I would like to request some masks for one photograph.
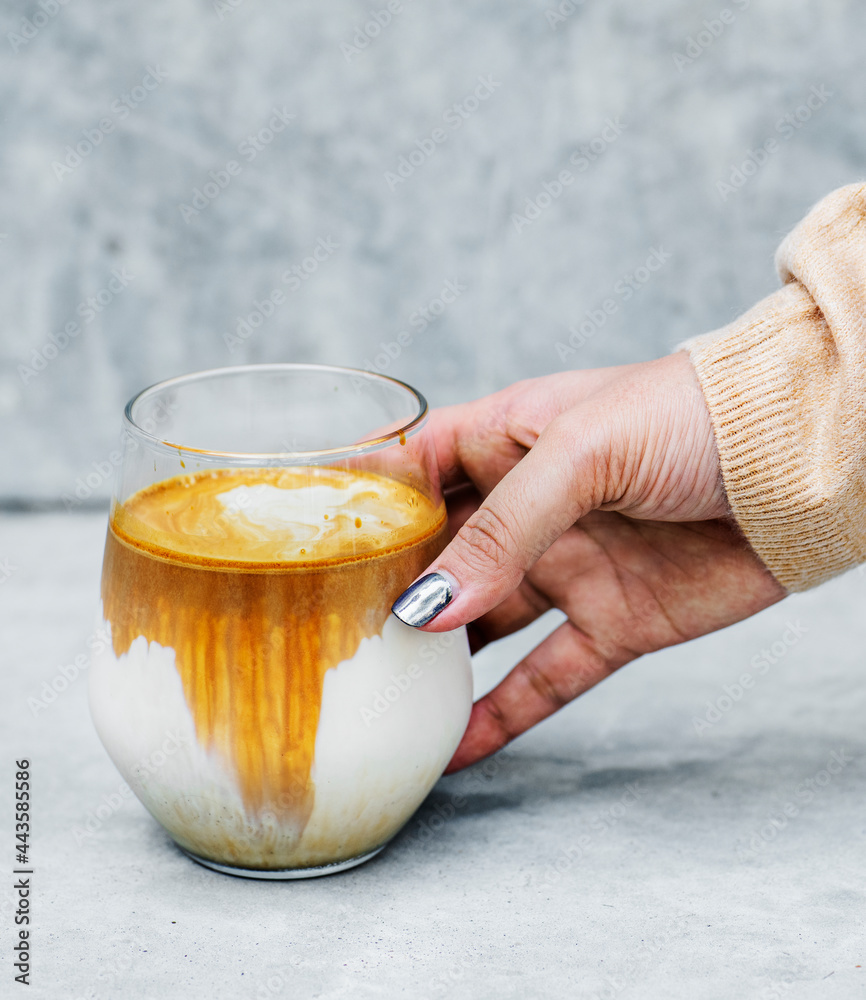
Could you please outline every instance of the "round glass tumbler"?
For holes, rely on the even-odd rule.
[[[299,878],[336,871],[361,863],[379,851],[409,819],[442,773],[466,728],[473,696],[466,630],[434,635],[414,631],[389,614],[392,602],[446,546],[448,530],[423,397],[402,382],[365,372],[324,366],[279,364],[220,369],[177,378],[146,389],[125,408],[122,458],[110,515],[101,588],[102,625],[112,640],[94,659],[90,673],[90,709],[101,740],[131,789],[183,850],[196,860],[220,871],[260,878]]]

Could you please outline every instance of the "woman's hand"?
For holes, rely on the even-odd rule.
[[[451,600],[424,628],[433,633],[468,624],[473,650],[524,627],[552,607],[563,610],[569,619],[519,663],[495,689],[475,704],[466,733],[448,769],[459,770],[490,754],[622,666],[641,655],[728,626],[780,600],[786,594],[745,541],[728,513],[710,417],[688,356],[680,352],[653,362],[617,368],[565,373],[522,382],[475,402],[433,411],[431,422],[454,539],[426,573],[442,572]],[[395,612],[411,625],[425,617],[416,584],[395,605]]]

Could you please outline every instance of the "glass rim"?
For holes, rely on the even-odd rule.
[[[197,371],[159,381],[143,389],[131,398],[124,408],[123,419],[125,429],[158,450],[245,463],[291,459],[313,464],[320,459],[333,460],[361,455],[381,450],[396,442],[404,443],[407,438],[417,433],[425,423],[429,412],[427,400],[418,390],[401,380],[376,372],[344,366],[311,363],[276,362],[219,367]],[[304,451],[236,452],[197,448],[170,441],[148,431],[137,422],[132,412],[140,403],[164,390],[228,375],[303,372],[306,371],[360,377],[372,383],[386,383],[404,390],[413,398],[418,409],[413,417],[394,430],[374,438],[333,448]]]

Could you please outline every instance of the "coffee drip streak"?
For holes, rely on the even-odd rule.
[[[123,531],[117,509],[109,527],[101,593],[115,653],[120,658],[138,636],[175,650],[175,660],[200,746],[216,756],[236,782],[247,816],[260,820],[271,814],[283,825],[295,825],[299,836],[312,812],[315,792],[312,770],[325,672],[355,655],[361,641],[381,632],[393,600],[442,550],[448,540],[444,512],[426,505],[432,517],[421,519],[415,541],[353,559],[344,557],[305,565],[237,569],[218,559],[204,565],[200,557],[177,553],[169,559],[162,545],[158,557],[150,552],[152,539],[143,544]],[[142,706],[142,710],[159,711],[159,706]]]

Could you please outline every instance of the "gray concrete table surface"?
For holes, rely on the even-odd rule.
[[[866,575],[855,571],[810,594],[795,596],[743,624],[629,666],[486,764],[441,781],[414,819],[381,856],[354,871],[316,880],[278,883],[222,877],[187,860],[139,804],[116,795],[121,783],[89,720],[82,655],[94,619],[105,515],[9,514],[0,521],[0,597],[4,691],[0,774],[3,962],[0,995],[58,998],[308,998],[379,997],[520,998],[845,998],[866,996],[864,862],[866,858],[866,690],[862,644],[866,606]],[[32,760],[34,806],[32,986],[26,991],[13,981],[11,947],[14,931],[12,790],[16,757]],[[552,624],[551,620],[476,657],[477,689],[486,689]]]

